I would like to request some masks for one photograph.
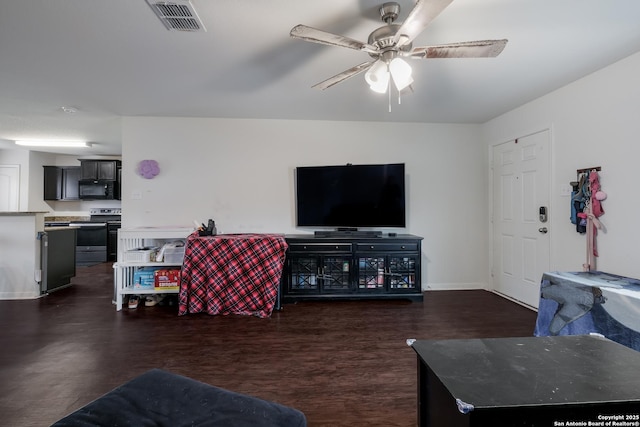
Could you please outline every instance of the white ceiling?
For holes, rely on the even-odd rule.
[[[640,0],[455,0],[412,43],[417,46],[476,40],[508,38],[509,42],[500,57],[476,59],[433,59],[410,61],[414,71],[414,93],[403,97],[400,106],[395,98],[389,114],[387,96],[371,93],[361,74],[322,92],[310,86],[369,59],[366,53],[343,48],[320,45],[290,38],[289,29],[300,23],[366,42],[369,32],[382,25],[377,12],[382,0],[191,0],[208,31],[192,33],[166,30],[145,0],[0,0],[0,147],[13,147],[13,139],[35,137],[85,139],[94,142],[91,154],[120,154],[120,116],[167,116],[413,122],[481,123],[640,50]],[[402,8],[398,22],[403,21],[413,6],[412,0],[398,0]],[[63,113],[61,106],[76,107],[76,114]]]

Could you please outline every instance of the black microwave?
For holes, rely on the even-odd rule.
[[[107,180],[79,180],[79,198],[86,200],[110,200],[119,199],[119,189],[117,181]]]

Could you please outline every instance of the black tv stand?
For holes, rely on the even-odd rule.
[[[421,302],[423,298],[421,287],[421,245],[422,237],[404,234],[389,237],[380,235],[378,237],[350,235],[335,231],[328,231],[328,233],[342,233],[338,236],[298,235],[285,235],[288,247],[281,289],[283,302],[288,303],[303,300],[370,299],[408,299]]]
[[[356,228],[338,228],[335,230],[323,230],[315,231],[313,236],[317,237],[350,238],[353,237],[382,237],[382,232],[378,231],[368,230],[370,231],[359,230]]]

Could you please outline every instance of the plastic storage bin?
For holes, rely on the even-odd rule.
[[[148,262],[154,262],[156,255],[158,251],[158,248],[139,248],[141,249],[136,249],[125,251],[123,255],[123,262],[139,262],[143,263]]]
[[[183,246],[181,247],[177,247],[173,248],[167,247],[164,250],[164,262],[174,264],[182,264],[184,259],[185,251],[185,247]]]

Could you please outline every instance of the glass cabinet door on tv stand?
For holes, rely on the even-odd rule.
[[[288,284],[288,293],[295,294],[318,294],[348,292],[352,290],[351,269],[351,254],[343,256],[292,256],[288,261],[290,276],[290,280]]]
[[[392,256],[381,254],[366,255],[357,257],[357,262],[358,268],[357,272],[358,292],[394,292],[419,291],[420,285],[416,279],[417,268],[416,267],[419,263],[418,255],[408,255]]]

